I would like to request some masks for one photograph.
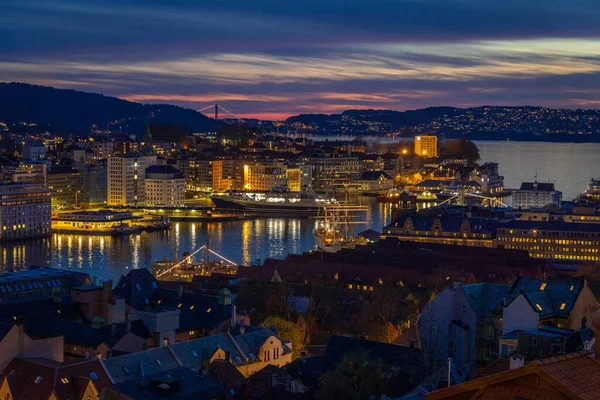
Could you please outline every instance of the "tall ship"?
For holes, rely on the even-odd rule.
[[[283,190],[274,190],[267,193],[231,192],[226,195],[213,195],[211,199],[217,209],[222,210],[236,211],[248,213],[255,215],[298,216],[313,216],[317,214],[320,208],[326,205],[337,204],[335,198],[322,195],[318,195],[313,192],[305,190],[299,193],[293,193]]]
[[[329,253],[334,253],[339,251],[344,248],[353,248],[359,245],[366,245],[368,240],[354,234],[352,226],[358,224],[363,224],[367,222],[362,216],[368,211],[368,207],[364,206],[341,204],[323,205],[319,210],[313,234],[318,250]]]
[[[583,193],[575,200],[578,202],[584,204],[600,204],[600,179],[591,179],[590,183]]]
[[[186,252],[183,255],[182,260],[172,260],[164,259],[153,263],[151,267],[151,272],[157,279],[171,281],[192,281],[195,276],[209,276],[214,273],[231,275],[235,275],[238,267],[236,263],[222,256],[209,248],[209,241],[207,240],[205,244],[192,253]],[[193,257],[200,252],[200,259],[196,261]]]

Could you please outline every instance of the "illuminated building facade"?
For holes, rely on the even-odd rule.
[[[295,192],[300,192],[303,188],[307,189],[312,187],[312,167],[309,165],[304,165],[301,164],[297,165],[287,165],[287,183],[290,191]]]
[[[33,184],[9,183],[7,184],[0,184],[0,240],[7,240],[40,237],[49,235],[51,231],[51,196],[50,191],[41,185]]]
[[[269,163],[259,162],[254,163],[247,163],[243,165],[244,188],[245,190],[258,191],[269,191],[275,188],[283,189],[288,187],[287,172],[287,167],[284,163],[278,162]]]
[[[438,156],[437,143],[437,136],[429,136],[424,135],[420,136],[416,136],[414,140],[414,154],[424,157],[433,158]]]
[[[83,181],[81,173],[77,170],[69,166],[54,166],[48,171],[47,178],[47,188],[51,190],[52,196],[52,207],[66,206],[69,207],[74,206],[78,206],[82,199]]]
[[[513,208],[516,209],[542,208],[548,206],[561,207],[562,193],[554,188],[554,183],[540,183],[536,182],[523,182],[519,190],[513,191],[512,196]]]
[[[314,187],[316,191],[325,191],[348,184],[360,176],[362,170],[358,157],[350,156],[334,156],[330,157],[313,157],[306,159],[312,168]]]
[[[193,158],[181,159],[177,160],[177,167],[182,172],[185,179],[187,190],[201,192],[208,192],[217,191],[225,189],[223,182],[223,160],[194,157]]]
[[[389,237],[395,237],[402,241],[430,243],[476,247],[486,247],[491,248],[496,247],[494,236],[496,227],[499,223],[496,219],[476,218],[471,218],[455,216],[435,216],[416,214],[408,214],[398,217],[396,221],[384,228],[382,238]]]
[[[531,257],[549,259],[577,261],[600,261],[600,225],[592,223],[550,222],[533,223],[528,221],[511,221],[500,226],[496,234],[498,247],[528,251]]]
[[[110,206],[130,205],[135,206],[141,206],[145,205],[145,172],[146,168],[157,163],[157,156],[123,155],[110,157],[108,160],[108,180],[107,203]]]
[[[185,203],[185,180],[182,173],[175,168],[169,165],[154,165],[149,167],[145,171],[145,205],[150,206],[177,207],[183,207]]]

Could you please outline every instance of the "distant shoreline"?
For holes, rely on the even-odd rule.
[[[531,135],[522,135],[511,137],[486,137],[465,135],[463,136],[454,136],[437,135],[442,140],[451,140],[463,138],[476,142],[517,142],[521,143],[525,142],[546,143],[596,144],[600,143],[600,135],[567,135],[558,137],[554,137]],[[398,136],[394,137],[378,135],[332,135],[316,133],[314,134],[306,134],[306,139],[320,141],[351,141],[359,137],[367,141],[378,140],[382,143],[392,143],[409,142],[413,140],[413,136]],[[294,136],[302,137],[301,133]]]

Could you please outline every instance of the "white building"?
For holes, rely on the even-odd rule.
[[[170,165],[155,165],[148,167],[145,171],[145,201],[147,206],[178,207],[184,206],[185,202],[185,197],[186,185],[184,175],[177,169]]]
[[[0,184],[0,240],[5,240],[29,238],[45,236],[51,234],[51,197],[50,190],[46,189],[43,185],[35,184],[10,183],[6,184]]]
[[[110,206],[122,206],[137,205],[141,206],[145,205],[145,171],[149,166],[157,163],[157,156],[143,156],[128,154],[126,155],[113,156],[108,159],[108,177],[107,204]]]
[[[523,182],[519,190],[513,191],[512,196],[513,209],[521,209],[542,208],[548,206],[554,206],[558,208],[561,206],[562,194],[560,191],[556,190],[553,183],[540,183],[536,182]]]
[[[431,158],[438,156],[437,145],[437,136],[428,136],[422,135],[424,136],[416,136],[414,143],[414,152],[416,155]]]
[[[40,161],[46,157],[46,148],[44,144],[37,142],[32,142],[24,145],[23,148],[23,159],[33,161]]]

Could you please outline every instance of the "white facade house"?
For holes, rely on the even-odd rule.
[[[157,164],[157,156],[122,155],[110,157],[108,160],[107,204],[110,206],[128,206],[145,205],[145,171],[149,166]]]
[[[184,176],[179,170],[170,165],[155,165],[148,167],[145,171],[145,201],[147,206],[180,207],[184,206],[185,202],[185,197],[186,185]]]
[[[40,237],[49,235],[51,231],[51,195],[50,190],[46,189],[43,185],[33,184],[10,183],[6,184],[0,184],[0,240],[7,240]]]
[[[44,144],[37,142],[30,143],[26,143],[23,147],[23,160],[38,161],[43,160],[46,156],[46,148]]]
[[[549,206],[561,207],[562,195],[561,191],[555,190],[554,183],[540,183],[536,182],[523,182],[519,190],[513,191],[512,195],[513,209],[522,209],[541,208]]]

